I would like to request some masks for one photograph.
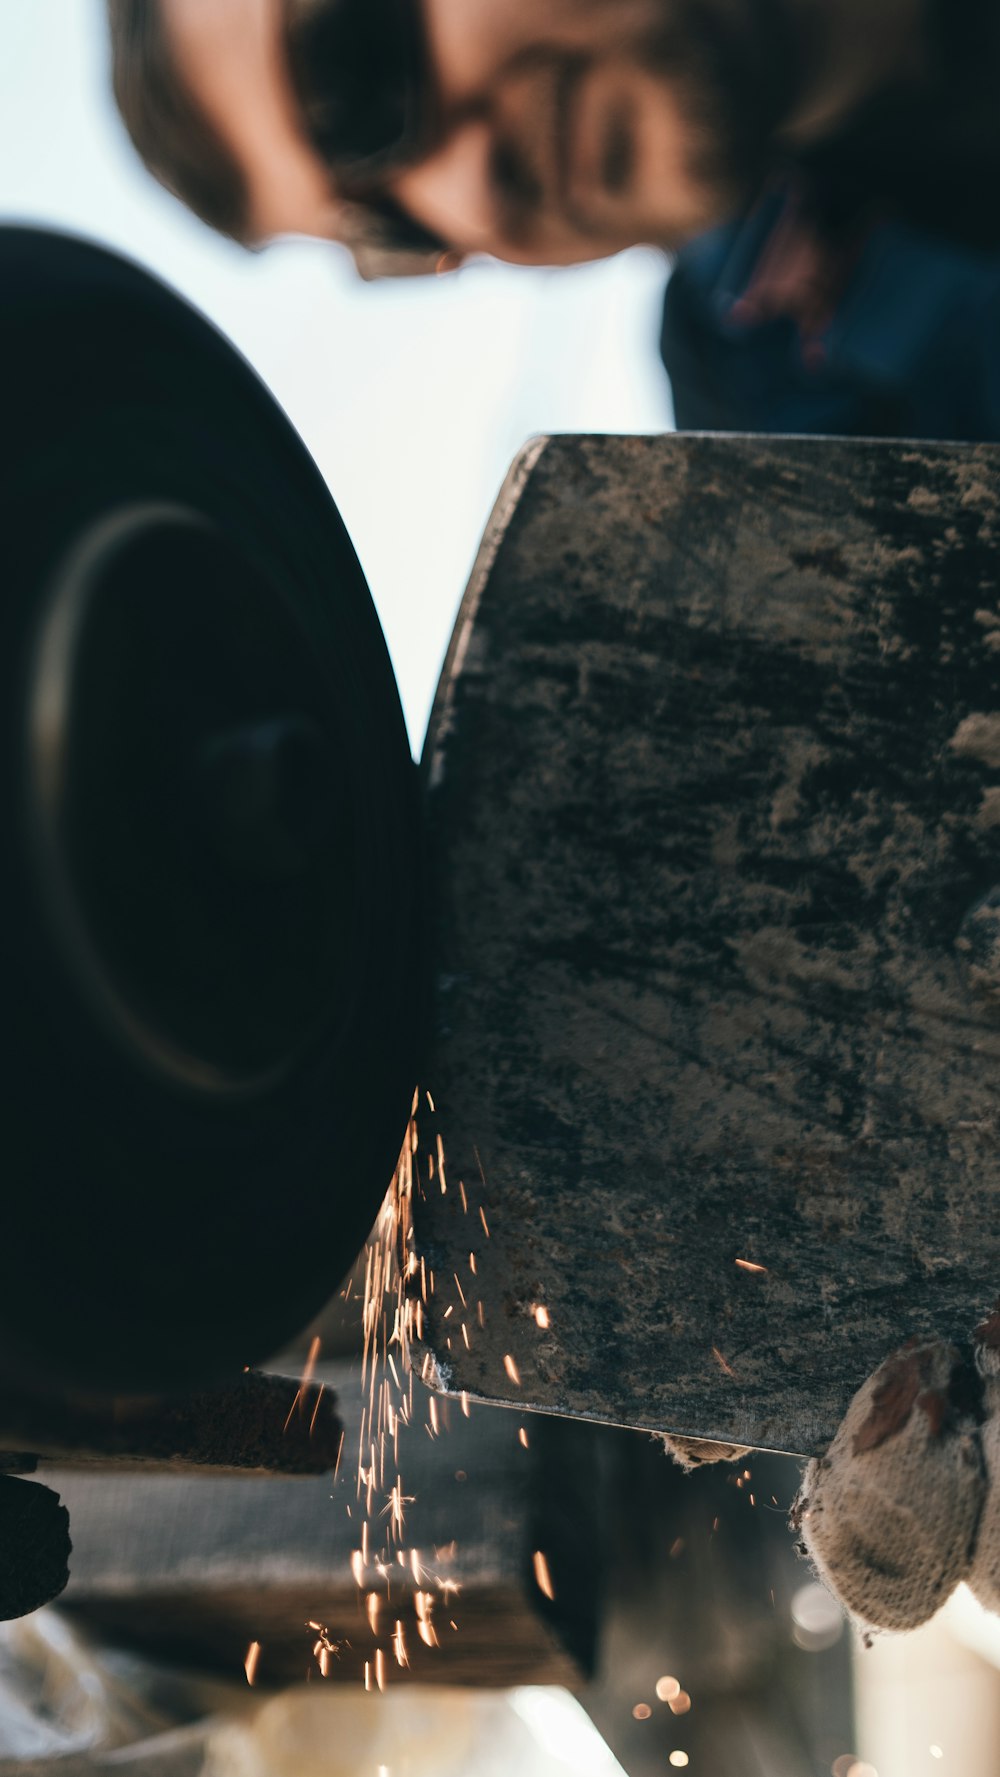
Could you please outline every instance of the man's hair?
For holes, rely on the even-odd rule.
[[[174,64],[158,0],[107,0],[112,53],[112,86],[117,106],[136,150],[150,173],[210,227],[242,243],[246,239],[248,199],[242,172],[189,93]]]

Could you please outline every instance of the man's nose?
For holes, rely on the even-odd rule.
[[[470,113],[452,120],[446,132],[423,158],[396,174],[391,183],[391,196],[418,222],[450,245],[464,251],[490,251],[501,230],[498,195],[492,173],[494,146],[494,127],[488,116]]]

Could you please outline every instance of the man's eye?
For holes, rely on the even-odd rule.
[[[543,193],[539,180],[523,156],[511,145],[498,140],[491,150],[490,170],[493,183],[502,194],[516,205],[527,209],[537,206],[541,201]]]
[[[426,74],[417,7],[409,0],[320,0],[313,6],[287,4],[286,39],[289,69],[308,137],[331,170],[348,172],[403,156],[419,132]]]

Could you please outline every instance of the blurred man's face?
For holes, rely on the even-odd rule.
[[[367,13],[369,76],[380,42],[385,50],[385,85],[408,85],[397,132],[390,103],[385,139],[341,148],[336,130],[318,130],[316,116],[340,118],[352,78],[339,23],[351,7],[360,21],[374,0],[162,0],[182,69],[193,92],[245,168],[257,235],[293,230],[333,233],[328,214],[305,223],[301,192],[333,192],[393,208],[458,253],[480,251],[518,263],[556,264],[596,258],[643,241],[672,247],[728,215],[760,175],[760,160],[781,109],[781,47],[773,39],[777,0],[394,0],[381,2],[377,34]],[[240,81],[209,39],[212,13],[233,19],[242,4],[261,36],[272,103],[263,103],[263,62],[257,65],[258,96],[240,105]],[[282,185],[267,171],[278,159],[285,167],[290,200],[282,220]],[[408,41],[404,69],[389,50],[398,33]],[[282,140],[270,152],[266,134],[280,114]],[[243,31],[242,56],[252,54],[251,34]]]
[[[450,244],[528,263],[558,263],[595,257],[641,241],[674,246],[728,213],[759,169],[745,165],[741,123],[754,109],[746,87],[753,77],[752,42],[727,65],[718,53],[724,28],[728,43],[752,30],[754,6],[717,0],[418,0],[430,75],[430,101],[441,121],[427,153],[392,178],[389,189],[405,210]],[[738,69],[741,87],[728,92],[727,75]]]

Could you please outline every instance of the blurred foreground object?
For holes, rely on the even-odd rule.
[[[622,1771],[577,1703],[565,1691],[552,1687],[485,1692],[448,1688],[366,1695],[359,1687],[298,1686],[276,1696],[248,1690],[245,1683],[170,1670],[140,1657],[96,1647],[55,1612],[44,1611],[29,1622],[0,1627],[0,1777],[81,1777],[126,1769],[140,1777],[281,1777],[287,1772],[299,1777],[376,1776],[380,1767],[418,1777],[506,1777],[515,1767],[522,1777],[623,1777]]]
[[[37,1459],[159,1462],[292,1473],[331,1470],[341,1438],[334,1402],[322,1403],[307,1440],[284,1430],[295,1386],[242,1373],[289,1339],[329,1297],[371,1227],[402,1142],[416,1067],[419,872],[408,866],[416,841],[416,782],[392,671],[361,569],[322,479],[280,410],[232,348],[188,306],[141,270],[85,243],[26,229],[0,230],[6,453],[0,511],[5,547],[0,817],[5,859],[0,905],[6,1067],[2,1083],[5,1177],[0,1353],[0,1468],[30,1473]],[[34,1481],[2,1479],[0,1616],[32,1610],[66,1583],[66,1510]]]
[[[59,1595],[68,1580],[68,1561],[71,1548],[66,1510],[52,1490],[11,1474],[0,1474],[0,1620],[25,1616]]]
[[[340,1691],[335,1698],[314,1690],[289,1692],[265,1704],[253,1718],[221,1732],[214,1750],[213,1777],[353,1777],[368,1771],[406,1772],[406,1777],[508,1777],[515,1769],[521,1777],[626,1777],[623,1771],[579,1706],[563,1691],[545,1686],[495,1695],[435,1690],[375,1697]]]
[[[373,1223],[401,1144],[416,1068],[417,872],[408,866],[416,835],[415,777],[386,646],[355,554],[318,471],[275,403],[233,349],[187,305],[138,268],[84,243],[27,229],[0,231],[6,466],[0,497],[5,549],[0,814],[5,850],[0,922],[7,1060],[2,1089],[6,1179],[0,1381],[55,1396],[148,1394],[231,1377],[285,1343],[333,1292]]]

